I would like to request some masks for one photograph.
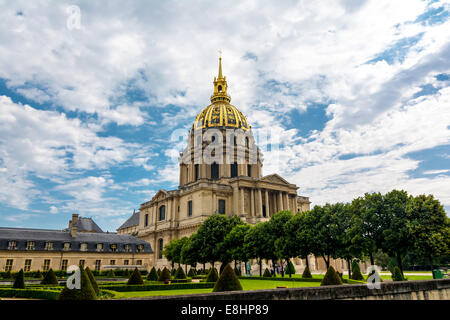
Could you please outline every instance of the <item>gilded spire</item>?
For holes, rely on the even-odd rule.
[[[212,96],[211,97],[211,101],[212,103],[217,102],[227,102],[229,103],[231,99],[229,95],[228,97],[227,90],[227,84],[226,77],[223,76],[222,69],[222,62],[221,51],[218,52],[220,53],[219,60],[219,70],[218,77],[214,79],[214,92]]]
[[[219,60],[219,68],[218,79],[222,79],[223,78],[222,73],[222,63],[221,61],[222,59],[220,55]]]

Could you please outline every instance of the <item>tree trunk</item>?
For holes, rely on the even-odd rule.
[[[401,272],[403,278],[404,278],[403,269],[402,263],[402,259],[400,253],[397,253],[397,260],[399,268]]]
[[[309,267],[309,260],[307,255],[305,260],[306,264],[306,267],[311,271]]]
[[[260,270],[260,277],[262,277],[262,259],[260,259],[259,264],[260,269],[259,267]]]
[[[237,262],[235,259],[234,264],[234,268],[237,269]]]
[[[345,259],[347,260],[348,271],[349,279],[351,279],[351,259],[349,258]]]
[[[205,263],[203,263],[203,274],[205,271]]]
[[[372,252],[369,253],[371,265],[375,265],[374,261],[373,254]]]
[[[284,273],[283,259],[280,259],[281,270],[281,274],[283,278],[284,278],[285,271]]]
[[[328,257],[328,261],[327,258],[324,256],[326,255],[322,255],[323,258],[326,264],[326,269],[330,268],[329,267],[329,262],[330,264],[329,258],[329,254]]]
[[[188,272],[187,271],[187,263],[185,266],[185,270],[186,276]]]
[[[289,278],[292,278],[292,271],[290,269],[290,259],[291,258],[287,259],[287,267],[289,271]]]
[[[429,255],[430,267],[430,269],[432,273],[433,279],[435,279],[435,275],[433,271],[433,262],[432,257],[433,256]]]

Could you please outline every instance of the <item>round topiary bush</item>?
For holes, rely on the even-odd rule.
[[[304,278],[311,279],[312,277],[312,275],[309,268],[307,267],[306,267],[303,272],[302,274],[302,278]]]
[[[144,282],[141,276],[140,272],[136,267],[128,280],[127,284],[130,285],[137,285],[144,284]]]
[[[147,277],[147,280],[152,281],[157,281],[158,279],[158,274],[155,268],[156,267],[153,267]]]
[[[41,284],[46,285],[58,285],[59,283],[57,279],[56,275],[52,269],[50,269],[45,275],[44,279],[41,282]]]
[[[159,275],[158,281],[167,281],[171,279],[172,278],[169,270],[165,267],[161,272],[160,277]]]
[[[405,281],[405,280],[402,274],[400,268],[396,266],[397,267],[394,267],[392,275],[392,280],[395,281]]]
[[[80,279],[81,289],[69,289],[66,285],[61,292],[57,300],[96,300],[96,294],[94,289],[84,269],[80,266]]]
[[[364,280],[364,278],[360,270],[359,264],[358,264],[356,260],[353,260],[352,265],[352,273],[351,277],[353,280],[357,280],[362,281]]]
[[[330,266],[327,271],[320,285],[322,286],[327,285],[341,285],[343,284],[340,278],[333,267],[331,266]]]
[[[238,278],[232,268],[228,263],[224,268],[213,289],[213,292],[234,291],[242,291],[243,289]]]
[[[22,268],[15,276],[15,280],[13,284],[13,288],[22,289],[26,288],[25,287],[24,278],[24,273]]]
[[[186,279],[186,275],[184,271],[181,267],[178,267],[178,268],[175,274],[174,279]]]
[[[216,282],[218,280],[219,276],[216,268],[211,268],[207,276],[205,281],[208,282]]]
[[[93,274],[89,268],[90,267],[86,267],[85,271],[87,276],[88,276],[90,282],[97,296],[98,294],[99,296],[100,291],[97,283]]]
[[[263,277],[272,277],[272,275],[268,268],[266,268],[263,274]]]

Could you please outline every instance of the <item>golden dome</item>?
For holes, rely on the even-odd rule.
[[[219,70],[218,77],[214,79],[214,92],[211,98],[211,105],[207,106],[204,110],[197,115],[193,125],[194,129],[217,127],[239,128],[247,131],[251,128],[247,121],[246,117],[234,106],[229,103],[231,99],[227,92],[227,85],[226,78],[222,74],[222,69],[221,56],[219,59]]]
[[[222,102],[216,102],[206,107],[202,112],[198,114],[194,122],[194,129],[218,127],[240,128],[247,131],[250,127],[245,116],[234,106],[228,103]]]

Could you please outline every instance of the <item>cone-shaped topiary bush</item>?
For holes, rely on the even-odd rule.
[[[172,278],[169,270],[165,267],[161,272],[160,277],[159,275],[158,281],[166,281],[171,279]]]
[[[311,273],[308,267],[306,267],[303,272],[302,274],[302,278],[306,278],[311,279],[312,277]]]
[[[218,280],[219,276],[216,268],[211,268],[206,278],[206,282],[216,282]]]
[[[353,260],[352,265],[352,274],[351,278],[354,280],[364,280],[364,278],[360,270],[360,268],[356,260]]]
[[[96,300],[96,294],[94,289],[85,270],[80,265],[80,280],[81,288],[79,289],[73,288],[75,289],[69,289],[66,285],[61,292],[57,300]]]
[[[34,278],[38,279],[42,279],[42,274],[39,269],[34,275]]]
[[[174,279],[186,279],[186,275],[183,269],[184,268],[179,267],[178,268],[175,274]]]
[[[108,271],[106,275],[108,277],[115,277],[115,274],[113,270],[111,269],[109,270]]]
[[[222,263],[219,270],[219,274],[221,274],[223,271],[226,265],[225,263]]]
[[[140,272],[136,267],[128,280],[127,284],[130,285],[135,285],[144,284],[144,282],[141,276],[141,274]]]
[[[263,274],[263,277],[272,277],[272,275],[268,268],[266,268]]]
[[[177,268],[176,270],[174,267],[171,271],[171,276],[174,277],[176,273]]]
[[[45,275],[44,279],[41,282],[41,284],[48,285],[58,285],[59,283],[55,274],[53,270],[51,268]]]
[[[286,274],[290,275],[288,274],[291,274],[292,275],[296,273],[295,267],[294,266],[292,262],[292,261],[289,260],[289,262],[286,270]]]
[[[158,277],[160,276],[162,271],[161,271],[159,267],[157,271]]]
[[[340,278],[333,267],[331,266],[330,266],[327,271],[323,279],[322,278],[321,286],[328,285],[341,285],[343,284]]]
[[[395,266],[397,267],[394,267],[392,275],[392,280],[395,281],[405,281],[405,279],[404,279],[402,274],[399,268],[399,267]]]
[[[97,283],[93,274],[89,268],[90,267],[86,267],[85,271],[89,279],[94,290],[97,296],[98,294],[99,296],[100,291]]]
[[[188,273],[188,277],[192,277],[196,275],[195,270],[192,268],[191,267]]]
[[[155,268],[156,267],[153,267],[147,276],[147,280],[152,281],[157,281],[158,279],[158,274]]]
[[[15,280],[13,284],[13,288],[22,289],[26,288],[25,287],[24,278],[24,273],[22,268],[15,276]]]
[[[239,280],[232,268],[228,263],[224,268],[222,272],[213,289],[213,292],[234,291],[239,291],[243,290],[242,285],[241,285]]]

